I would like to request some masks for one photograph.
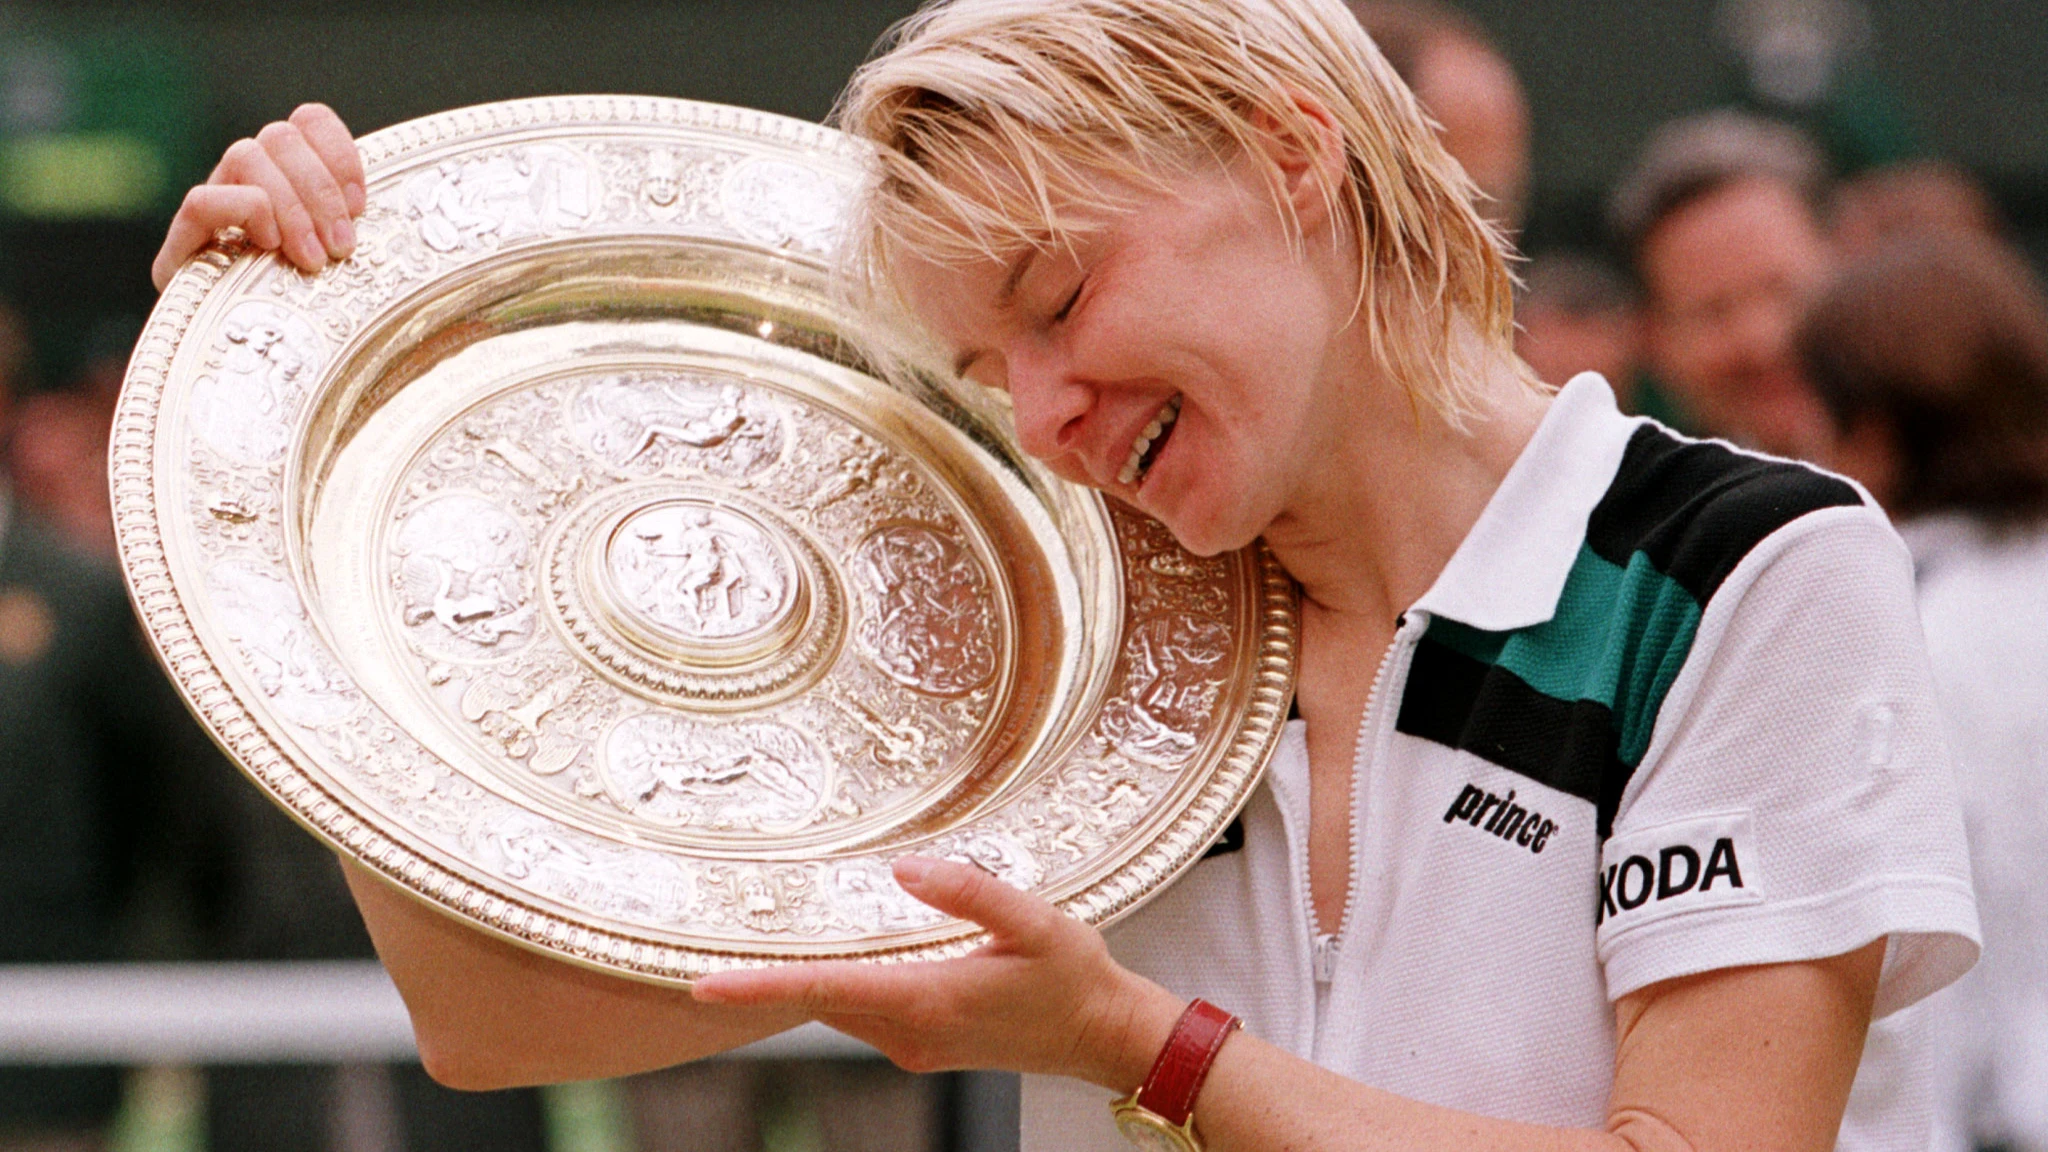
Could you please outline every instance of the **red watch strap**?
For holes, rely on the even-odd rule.
[[[1177,1127],[1187,1124],[1197,1096],[1224,1042],[1243,1022],[1237,1017],[1205,1001],[1196,998],[1183,1013],[1136,1096],[1136,1103]]]

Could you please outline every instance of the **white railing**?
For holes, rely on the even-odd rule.
[[[400,997],[380,965],[373,961],[257,963],[41,965],[0,966],[0,1063],[40,1064],[372,1063],[416,1059],[411,1027]],[[876,1056],[871,1048],[820,1025],[809,1025],[728,1053],[726,1059],[863,1058]]]

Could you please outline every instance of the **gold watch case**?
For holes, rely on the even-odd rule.
[[[529,100],[452,111],[365,136],[368,200],[354,256],[312,276],[234,244],[213,247],[176,275],[144,330],[121,396],[109,464],[122,563],[150,639],[192,710],[251,778],[314,832],[391,883],[481,928],[579,964],[669,984],[725,968],[813,958],[934,959],[964,954],[981,934],[910,899],[890,879],[889,861],[912,852],[967,859],[1097,925],[1130,910],[1193,863],[1244,802],[1275,744],[1291,688],[1298,629],[1292,584],[1262,549],[1200,559],[1148,518],[1057,479],[1017,450],[1001,399],[930,375],[891,384],[869,369],[849,337],[874,324],[830,291],[831,264],[864,150],[832,130],[756,112],[670,99],[592,96]]]
[[[1158,1114],[1144,1107],[1138,1100],[1138,1094],[1134,1094],[1112,1104],[1112,1112],[1119,1134],[1143,1152],[1205,1152],[1204,1145],[1196,1134],[1192,1115],[1183,1125],[1174,1125]]]

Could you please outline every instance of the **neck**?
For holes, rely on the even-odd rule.
[[[1475,413],[1457,428],[1425,406],[1411,404],[1401,388],[1374,373],[1370,383],[1335,389],[1350,400],[1341,419],[1333,420],[1286,508],[1266,530],[1265,540],[1302,588],[1306,610],[1389,624],[1426,592],[1463,541],[1541,421],[1549,401],[1523,384],[1518,363],[1505,355],[1485,359]]]

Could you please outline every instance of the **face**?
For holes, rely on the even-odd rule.
[[[1658,225],[1644,241],[1641,262],[1649,295],[1649,354],[1657,371],[1708,432],[1782,454],[1813,458],[1828,441],[1828,420],[1797,367],[1792,338],[1804,307],[1831,273],[1832,254],[1811,211],[1793,189],[1777,181],[1750,178],[1717,189],[1687,204]]]
[[[1528,108],[1519,83],[1508,63],[1485,47],[1456,36],[1440,36],[1425,49],[1416,66],[1416,96],[1440,126],[1444,146],[1489,199],[1479,207],[1489,219],[1511,231],[1519,226],[1528,190],[1530,125]]]
[[[1079,218],[1085,227],[1073,245],[1005,264],[990,261],[962,268],[910,261],[899,271],[903,294],[973,382],[1008,392],[1020,445],[1064,478],[1112,493],[1163,521],[1193,552],[1211,554],[1247,545],[1287,508],[1323,441],[1345,422],[1331,417],[1330,339],[1349,322],[1353,289],[1319,216],[1305,215],[1306,256],[1293,251],[1265,186],[1255,175],[1218,168],[1174,182],[1172,194],[1118,188],[1128,207]]]

